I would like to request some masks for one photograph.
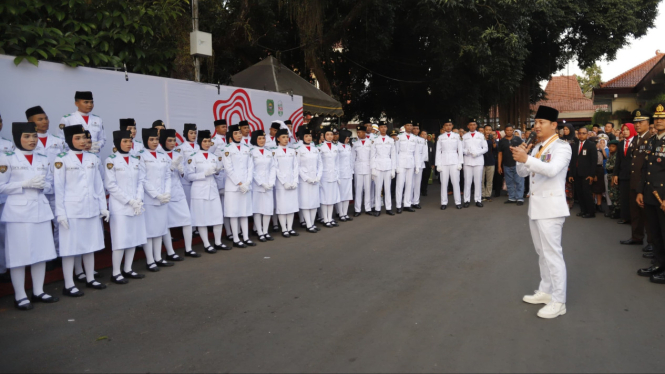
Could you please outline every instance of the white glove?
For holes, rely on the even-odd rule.
[[[289,189],[294,190],[297,188],[297,184],[296,183],[292,183],[294,184],[291,184],[291,188]]]
[[[184,174],[184,168],[182,164],[178,164],[177,169],[178,171],[181,175]]]
[[[215,168],[210,168],[205,171],[205,176],[207,177],[216,173],[216,172]]]
[[[45,176],[43,175],[39,175],[24,181],[23,180],[22,187],[27,188],[40,189],[44,189],[45,185]]]
[[[248,192],[250,190],[244,185],[245,184],[239,186],[239,188],[240,192],[244,194]]]
[[[443,168],[441,166],[437,166],[437,168],[436,168],[438,172],[443,172]]]
[[[170,194],[161,194],[156,197],[160,202],[161,204],[165,204],[169,202],[171,197]]]
[[[106,222],[109,222],[110,218],[110,212],[108,210],[104,209],[100,211],[100,218],[104,218],[105,223]]]
[[[260,186],[266,190],[266,191],[270,190],[270,186],[266,184],[261,184]]]
[[[378,176],[378,170],[374,169],[371,170],[371,174],[373,178],[373,179]]]
[[[420,172],[421,170],[421,169],[417,167],[416,167],[414,171],[417,176]]]
[[[274,188],[274,184],[270,184],[269,186],[268,184],[268,189],[271,190],[275,189]]]
[[[391,170],[391,179],[394,179],[396,174],[396,172],[393,168],[393,170]]]
[[[457,166],[457,170],[460,171],[462,170],[462,164],[458,164]]]
[[[180,167],[182,167],[182,156],[177,157],[177,158],[172,160],[170,170],[176,170]]]
[[[135,209],[140,207],[141,205],[140,201],[138,200],[133,199],[129,201],[128,204],[129,205],[133,208]]]
[[[376,180],[378,176],[379,175],[375,175],[374,173],[371,174],[371,178],[373,181],[377,181]]]
[[[305,180],[305,182],[310,184],[314,184],[315,182],[313,179],[309,178]]]
[[[57,221],[64,229],[68,230],[69,228],[69,226],[68,221],[66,216],[59,216],[57,217]]]
[[[93,142],[91,146],[90,152],[94,153],[98,153],[100,151],[101,147],[100,142]]]
[[[319,183],[320,181],[320,177],[318,177],[315,179],[315,183]]]

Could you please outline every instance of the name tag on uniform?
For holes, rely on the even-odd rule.
[[[582,155],[585,156],[586,156],[587,152],[587,150],[583,150],[583,151]]]

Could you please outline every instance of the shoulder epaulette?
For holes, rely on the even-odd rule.
[[[134,155],[130,156],[136,159],[140,159],[140,157],[136,156],[132,156]]]
[[[112,154],[108,157],[111,158],[116,158],[116,155],[114,154]]]
[[[232,145],[229,143],[225,145],[227,146],[225,147],[229,147]]]
[[[12,142],[10,140],[3,137],[1,137],[2,139],[7,141]]]
[[[156,153],[163,154],[165,155],[165,153],[161,151],[156,151]]]
[[[196,152],[195,152],[191,154],[190,157],[192,157],[196,155]]]
[[[47,156],[41,153],[35,152],[35,154],[36,154],[43,157],[47,157]]]
[[[13,151],[10,151],[5,153],[7,156],[10,156],[14,154],[14,152]]]
[[[60,138],[58,135],[54,134],[50,134],[48,135],[52,136],[56,138]]]
[[[559,143],[568,144],[568,142],[566,140],[562,139],[558,139],[557,142]]]
[[[144,150],[143,149],[138,152],[139,153],[144,153]]]
[[[142,144],[142,141],[138,140],[133,140],[134,142]]]
[[[318,147],[321,147],[322,144],[317,144],[314,146]]]
[[[100,117],[94,114],[90,114],[92,113],[88,114],[95,117]]]
[[[67,114],[63,116],[63,118],[67,118],[67,117],[71,116],[71,114]]]

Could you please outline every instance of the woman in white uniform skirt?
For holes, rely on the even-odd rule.
[[[295,213],[299,211],[298,193],[297,189],[299,180],[299,164],[297,156],[297,149],[288,147],[289,143],[289,130],[281,129],[276,133],[278,146],[275,150],[275,159],[277,166],[277,180],[275,188],[276,204],[276,209],[282,232],[282,236],[287,237],[300,235],[292,228]]]
[[[344,222],[354,220],[348,216],[348,209],[349,203],[353,198],[352,184],[354,171],[353,154],[349,141],[352,134],[347,130],[341,130],[340,132],[338,145],[339,155],[339,179],[340,201],[337,205],[337,211],[341,221]]]
[[[320,184],[320,195],[322,215],[323,220],[326,227],[331,228],[339,225],[333,219],[333,207],[340,201],[339,186],[339,151],[337,146],[332,142],[335,132],[331,126],[327,126],[324,130],[324,142],[318,146],[320,150],[322,160],[323,168],[322,178]]]
[[[185,140],[180,146],[176,147],[175,151],[183,155],[183,167],[186,167],[189,156],[196,152],[200,150],[200,147],[196,140],[197,140],[197,129],[196,124],[186,123],[184,125],[183,135]],[[192,182],[183,177],[182,181],[183,189],[185,193],[187,204],[190,204],[191,198],[191,183]]]
[[[252,204],[254,223],[260,242],[270,241],[274,240],[268,233],[270,223],[270,219],[274,211],[274,187],[276,179],[276,162],[273,155],[276,149],[265,149],[266,138],[264,130],[257,130],[252,133],[251,141],[252,147],[251,152],[254,168],[253,173]]]
[[[173,129],[162,129],[160,132],[160,145],[171,162],[170,171],[172,173],[171,180],[171,198],[168,204],[168,228],[182,227],[183,237],[185,248],[185,256],[197,258],[202,256],[192,250],[192,237],[193,237],[190,211],[181,181],[184,177],[183,154],[173,151],[176,146],[176,131]],[[167,230],[163,238],[163,243],[167,251],[167,259],[171,261],[182,261],[183,259],[174,252],[170,230]]]
[[[298,197],[300,213],[304,218],[308,232],[315,233],[319,230],[314,224],[317,210],[320,206],[320,182],[323,171],[323,167],[319,148],[312,143],[313,134],[311,130],[306,129],[300,132],[303,145],[298,149],[299,171],[300,182],[298,188]]]
[[[158,129],[144,128],[142,132],[142,138],[145,149],[139,152],[138,155],[145,168],[144,191],[144,202],[147,243],[143,248],[146,255],[148,271],[157,271],[161,267],[173,266],[173,263],[165,260],[161,257],[162,238],[168,231],[168,206],[171,196],[171,159],[165,154],[157,149],[159,145]]]
[[[253,216],[251,191],[253,176],[253,161],[251,155],[251,150],[249,146],[241,142],[242,136],[238,125],[231,125],[227,134],[227,145],[224,149],[223,162],[226,176],[224,210],[226,216],[230,218],[232,228],[234,247],[244,248],[248,246],[255,246],[256,244],[249,240],[248,217]],[[242,231],[244,242],[239,239],[239,229]]]
[[[198,134],[197,142],[200,147],[200,151],[190,155],[187,162],[185,177],[192,182],[191,193],[190,212],[193,226],[197,227],[207,253],[215,253],[219,250],[231,249],[222,243],[222,236],[224,216],[220,197],[215,176],[223,167],[220,157],[208,152],[212,144],[210,130],[201,130]],[[215,246],[210,245],[208,238],[208,226],[213,226]]]
[[[112,247],[112,263],[113,267],[111,281],[117,284],[128,284],[127,278],[136,279],[141,279],[146,276],[132,271],[132,264],[136,246],[147,244],[147,237],[143,204],[145,171],[144,164],[135,156],[129,155],[133,142],[129,131],[113,131],[113,142],[117,151],[105,159],[105,186],[109,194],[110,228]],[[125,256],[124,271],[120,269],[123,255]]]
[[[31,264],[31,272],[33,287],[32,302],[57,303],[58,298],[44,293],[43,288],[46,266],[45,262],[57,257],[52,233],[51,222],[53,216],[48,199],[43,195],[52,191],[52,175],[47,156],[32,151],[37,147],[38,136],[33,122],[12,123],[12,133],[17,150],[0,153],[0,194],[8,195],[0,221],[5,222],[5,254],[6,266],[9,270],[15,294],[15,307],[20,310],[29,310],[33,307],[27,296],[25,289],[25,267]]]
[[[107,210],[105,193],[99,169],[100,162],[98,157],[90,153],[82,152],[88,142],[82,125],[74,125],[63,128],[65,140],[71,151],[58,154],[54,161],[55,214],[59,225],[59,254],[62,259],[62,266],[65,285],[63,289],[63,296],[81,297],[85,294],[74,285],[74,266],[76,257],[80,255],[85,266],[86,287],[96,289],[106,289],[105,285],[98,282],[94,279],[94,253],[105,248],[103,229],[100,216],[104,217],[108,223],[109,217],[109,211]]]

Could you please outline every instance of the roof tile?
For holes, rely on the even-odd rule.
[[[600,88],[631,88],[637,85],[665,55],[665,53],[659,53],[657,52],[655,56],[612,79],[600,85]]]

